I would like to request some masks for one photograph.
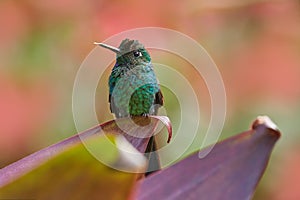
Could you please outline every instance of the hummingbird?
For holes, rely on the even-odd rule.
[[[100,46],[110,50],[116,53],[116,61],[109,77],[108,85],[109,87],[109,96],[108,100],[110,104],[110,111],[118,118],[140,116],[146,117],[150,115],[157,115],[158,110],[164,103],[162,92],[153,68],[150,55],[144,46],[137,40],[124,39],[121,43],[118,48],[102,43],[94,43]],[[154,136],[152,136],[149,141],[146,151],[148,155],[149,164],[148,169],[159,169],[159,162],[157,153],[155,151],[157,148]],[[151,174],[148,171],[146,175]]]

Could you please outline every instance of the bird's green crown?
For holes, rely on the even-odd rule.
[[[138,64],[142,62],[150,62],[151,60],[150,56],[148,52],[145,48],[143,44],[142,44],[137,40],[124,39],[121,43],[119,47],[119,51],[117,54],[117,63],[125,63]]]
[[[145,49],[143,44],[142,44],[137,40],[124,39],[121,43],[119,47],[120,53],[120,55],[123,55],[130,52],[135,51],[142,49]]]

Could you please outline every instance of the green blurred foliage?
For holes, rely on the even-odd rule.
[[[134,0],[119,1],[65,0],[44,1],[32,0],[17,1],[3,0],[0,4],[0,93],[0,166],[3,166],[36,150],[76,133],[72,115],[72,90],[74,79],[82,61],[93,48],[93,41],[101,41],[118,32],[137,27],[156,26],[174,29],[189,35],[205,47],[218,66],[224,80],[228,102],[226,123],[221,138],[225,138],[232,134],[245,130],[257,115],[267,114],[277,123],[284,134],[275,151],[275,155],[259,189],[258,199],[263,196],[278,196],[280,184],[273,184],[282,182],[289,183],[284,177],[293,175],[280,173],[283,158],[295,151],[294,146],[299,145],[299,136],[297,126],[300,110],[300,62],[299,58],[300,46],[300,6],[298,0],[242,1],[235,0],[217,1],[162,1],[154,0],[151,4]],[[182,62],[182,70],[192,85],[200,91],[197,95],[199,99],[203,126],[199,132],[198,142],[203,139],[207,122],[210,118],[210,98],[202,79],[194,76],[193,69]],[[97,92],[97,104],[99,123],[114,117],[109,113],[106,93]],[[180,110],[176,112],[177,100],[171,101],[175,96],[166,90],[165,98],[167,103],[166,107],[168,116],[177,123]],[[98,90],[103,91],[107,88],[106,83],[110,68],[105,75]],[[188,151],[199,148],[196,142]],[[285,194],[294,192],[286,189]],[[294,183],[299,185],[300,181]]]
[[[126,199],[132,195],[132,189],[136,180],[137,175],[133,173],[122,172],[111,168],[98,161],[86,148],[88,146],[93,153],[101,157],[106,162],[111,164],[118,163],[122,157],[112,143],[116,137],[104,138],[107,136],[97,137],[90,138],[83,143],[76,144],[66,150],[61,152],[46,162],[40,164],[34,169],[20,178],[1,188],[0,194],[0,198],[4,199],[14,199],[18,198],[22,199],[26,198],[31,199],[76,199],[81,200],[87,197],[90,199],[113,199],[117,200]],[[139,163],[140,167],[143,168],[145,163]]]

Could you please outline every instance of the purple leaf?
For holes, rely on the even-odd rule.
[[[252,124],[252,130],[247,131],[216,144],[209,154],[204,158],[200,159],[197,152],[174,165],[166,169],[160,171],[140,181],[141,186],[138,191],[137,196],[137,200],[164,199],[180,200],[184,199],[189,200],[207,199],[238,200],[251,199],[258,183],[265,169],[274,145],[280,136],[280,133],[268,117],[260,117]]]
[[[154,116],[156,117],[149,116],[148,118],[142,117],[136,117],[133,119],[127,118],[123,118],[109,121],[78,134],[71,137],[34,153],[24,158],[1,169],[0,170],[0,187],[9,183],[17,179],[23,175],[29,172],[43,163],[52,158],[56,155],[64,151],[71,146],[75,144],[81,143],[81,140],[84,140],[96,134],[107,134],[122,135],[140,152],[144,153],[146,149],[149,139],[149,137],[153,135],[155,129],[159,121],[162,121],[167,126],[169,133],[169,140],[172,134],[171,124],[168,118],[163,116]]]
[[[137,174],[121,171],[108,167],[98,160],[96,155],[101,155],[101,161],[105,160],[105,163],[109,163],[113,166],[118,166],[122,165],[123,169],[130,169],[137,172],[145,170],[147,162],[143,155],[136,151],[123,136],[113,136],[95,135],[85,140],[84,144],[78,143],[66,149],[16,180],[0,188],[0,199],[41,199],[45,200],[60,199],[70,199],[74,200],[89,199],[95,200],[100,199],[107,199],[124,200],[128,199],[132,196],[133,188],[136,182]],[[125,148],[136,155],[133,156],[122,150]],[[93,150],[93,155],[87,150],[86,146]],[[116,193],[116,186],[118,191]]]

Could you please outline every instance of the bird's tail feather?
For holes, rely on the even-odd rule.
[[[146,156],[149,162],[147,172],[144,174],[147,176],[154,172],[159,170],[160,168],[160,163],[158,153],[156,152],[157,148],[157,144],[156,143],[154,135],[153,137],[152,135],[147,146],[145,154],[146,153],[147,153]]]

